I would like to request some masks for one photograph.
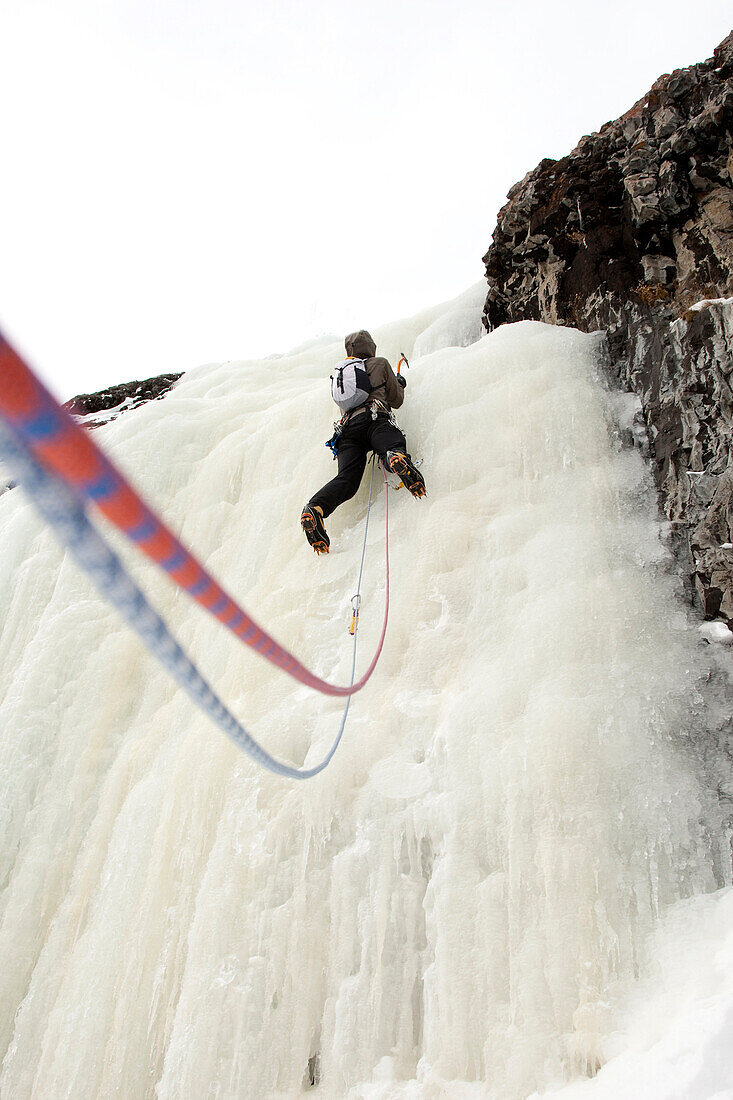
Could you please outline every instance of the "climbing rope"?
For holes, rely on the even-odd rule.
[[[240,640],[301,683],[325,694],[336,696],[351,696],[367,683],[376,666],[385,640],[389,609],[389,565],[388,542],[386,537],[386,586],[384,618],[380,638],[372,660],[360,679],[345,686],[335,685],[314,674],[268,633],[222,588],[149,507],[91,438],[58,403],[0,333],[0,415],[11,428],[15,442],[58,482],[65,484],[77,500],[91,503],[133,543],[172,578],[176,583]],[[385,528],[388,536],[388,510]]]
[[[283,763],[272,756],[252,737],[224,704],[174,637],[165,622],[149,603],[118,557],[90,521],[82,504],[60,479],[47,472],[0,418],[0,456],[20,482],[42,516],[52,528],[61,542],[66,545],[79,565],[92,579],[101,593],[119,612],[140,637],[148,649],[192,699],[235,743],[261,765],[278,775],[298,779],[312,778],[327,766],[339,745],[345,726],[351,700],[348,695],[338,732],[328,752],[318,765],[303,770]],[[360,601],[374,478],[374,464],[372,460],[369,494],[360,567],[355,600]],[[355,676],[358,622],[355,627],[351,674],[351,685]]]

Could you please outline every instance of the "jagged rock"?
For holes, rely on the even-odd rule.
[[[117,385],[95,393],[76,396],[64,405],[84,426],[93,429],[111,421],[130,410],[152,400],[162,398],[182,375],[182,373],[161,375],[142,381],[135,381]],[[0,495],[16,485],[12,480],[4,478],[0,471]]]
[[[652,283],[666,284],[672,282],[675,276],[676,270],[676,265],[675,260],[670,257],[661,255],[648,255],[641,258],[645,282]]]
[[[95,393],[76,396],[63,406],[75,416],[83,420],[86,427],[95,428],[116,418],[120,415],[149,401],[162,398],[182,375],[181,373],[156,376],[143,381],[137,381],[116,385]]]
[[[663,76],[624,116],[581,140],[571,154],[558,161],[544,160],[509,192],[485,260],[489,285],[484,314],[486,328],[526,318],[573,325],[585,331],[606,329],[610,370],[641,399],[662,507],[674,526],[679,553],[705,615],[733,621],[733,395],[730,384],[733,361],[733,33],[706,62]]]

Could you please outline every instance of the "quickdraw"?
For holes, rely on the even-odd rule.
[[[358,593],[352,598],[352,618],[349,630],[350,635],[355,635],[358,625],[361,597]]]

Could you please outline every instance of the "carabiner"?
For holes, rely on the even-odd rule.
[[[355,634],[358,624],[361,596],[358,594],[351,599],[352,609],[352,618],[349,632],[352,637]]]

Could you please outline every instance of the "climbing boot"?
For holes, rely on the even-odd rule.
[[[303,510],[301,516],[301,525],[309,543],[317,554],[329,553],[330,541],[325,528],[321,509],[317,507],[306,506]]]
[[[404,453],[395,451],[387,451],[387,464],[390,471],[397,475],[408,490],[414,497],[420,498],[426,495],[426,489],[424,479],[419,471]]]

